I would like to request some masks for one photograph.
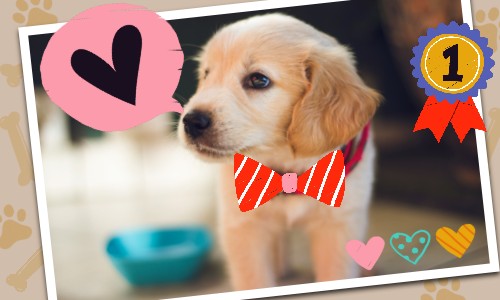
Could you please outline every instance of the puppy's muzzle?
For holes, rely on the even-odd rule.
[[[195,111],[190,112],[184,116],[183,121],[185,133],[192,139],[195,139],[201,136],[209,129],[212,124],[212,120],[208,114],[204,112],[195,110]]]

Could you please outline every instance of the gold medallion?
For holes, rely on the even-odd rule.
[[[476,42],[464,36],[456,34],[442,34],[433,38],[426,46],[421,59],[420,66],[423,77],[431,87],[439,91],[449,94],[462,94],[473,88],[479,79],[483,71],[484,63],[483,51]]]

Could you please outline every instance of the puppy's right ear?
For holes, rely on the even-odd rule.
[[[305,71],[309,81],[309,86],[303,98],[297,102],[293,110],[292,119],[287,132],[288,137],[296,156],[303,157],[320,155],[339,147],[355,137],[360,130],[370,121],[374,114],[381,98],[377,92],[366,86],[356,71],[353,58],[348,50],[340,45],[326,45],[319,42],[313,46],[310,54],[305,63]]]

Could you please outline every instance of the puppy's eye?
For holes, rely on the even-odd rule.
[[[248,78],[246,83],[247,87],[255,89],[262,89],[266,88],[270,85],[271,81],[268,77],[260,73],[252,73]]]

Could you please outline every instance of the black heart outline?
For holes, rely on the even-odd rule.
[[[78,49],[72,54],[71,63],[73,70],[84,80],[106,93],[132,105],[136,105],[136,96],[138,73],[142,49],[142,37],[140,32],[134,25],[125,25],[118,30],[113,38],[112,49],[112,54],[113,66],[111,66],[96,54],[84,49]]]

